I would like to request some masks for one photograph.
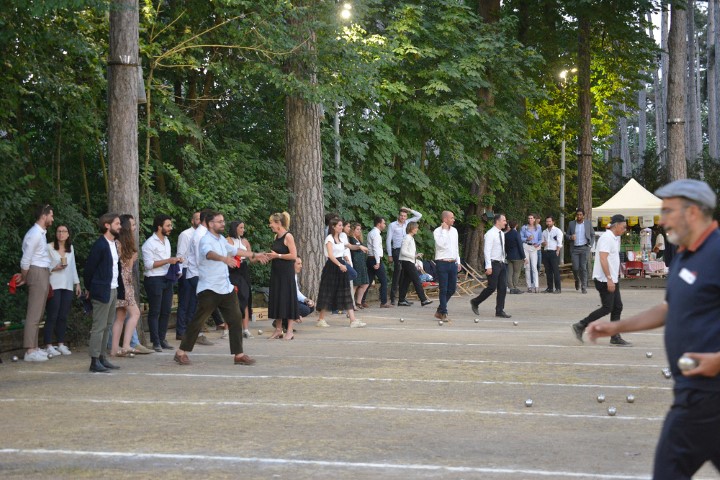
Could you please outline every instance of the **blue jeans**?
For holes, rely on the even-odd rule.
[[[147,316],[151,339],[153,346],[159,345],[166,340],[166,336],[172,303],[173,289],[173,285],[171,281],[162,276],[149,277],[145,276],[144,284],[149,306],[148,316]]]
[[[380,283],[379,294],[381,304],[387,304],[387,278],[384,265],[381,260],[378,270],[377,271],[374,267],[376,263],[374,257],[368,257],[367,262],[367,266],[369,281],[371,285],[376,275]],[[367,295],[367,289],[363,298],[363,303]]]
[[[458,268],[455,262],[436,261],[437,280],[439,284],[439,301],[438,312],[441,314],[447,314],[447,304],[450,298],[455,294],[457,283]]]
[[[55,289],[52,298],[47,300],[46,309],[46,319],[44,329],[44,345],[52,343],[52,337],[54,332],[58,343],[64,343],[67,324],[67,318],[72,304],[73,294],[73,290],[61,289]]]

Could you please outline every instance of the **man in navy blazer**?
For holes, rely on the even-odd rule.
[[[116,300],[124,298],[124,287],[121,276],[121,270],[116,242],[116,239],[120,232],[121,226],[119,215],[114,213],[106,213],[99,218],[98,223],[101,235],[93,245],[86,261],[84,270],[85,296],[91,300],[93,308],[93,317],[89,345],[89,354],[91,358],[90,372],[105,373],[112,369],[119,368],[108,361],[104,354],[104,347],[108,342],[109,331],[116,315]]]

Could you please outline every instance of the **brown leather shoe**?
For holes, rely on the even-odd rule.
[[[369,308],[369,306],[366,302],[362,302],[361,306],[364,308]]]
[[[216,330],[218,331],[227,329],[228,328],[226,323],[222,323],[222,324],[216,326]]]
[[[178,363],[180,365],[191,365],[192,363],[189,359],[186,353],[182,353],[181,355],[176,352],[174,356],[174,361]]]
[[[238,354],[240,355],[235,355],[234,360],[234,364],[237,365],[248,365],[248,366],[252,365],[256,363],[256,361],[245,354]]]
[[[384,303],[386,304],[382,304],[381,303],[380,308],[392,308],[394,307],[390,304],[388,303]]]

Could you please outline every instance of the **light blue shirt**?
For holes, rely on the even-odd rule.
[[[206,290],[210,290],[220,294],[226,294],[231,293],[234,289],[233,285],[230,283],[228,265],[221,261],[211,260],[207,259],[207,255],[211,251],[221,256],[235,256],[237,253],[237,248],[229,244],[225,238],[219,235],[217,236],[208,231],[201,239],[199,243],[199,258],[197,259],[199,274],[197,293]]]
[[[585,230],[585,223],[576,223],[575,230],[575,236],[574,245],[579,246],[586,245]]]
[[[533,230],[527,225],[522,225],[520,233],[522,243],[531,244],[537,246],[541,244],[542,240],[542,228],[537,224]],[[531,235],[533,237],[530,239]]]
[[[394,248],[401,248],[404,239],[406,234],[407,225],[412,222],[419,222],[423,215],[414,210],[410,209],[410,213],[414,215],[401,224],[396,220],[389,224],[386,240],[386,247],[389,255],[391,255]]]

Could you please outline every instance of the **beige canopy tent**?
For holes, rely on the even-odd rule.
[[[621,214],[627,217],[638,217],[638,222],[643,226],[651,226],[654,222],[654,217],[659,216],[662,201],[642,186],[634,179],[630,179],[627,184],[606,202],[598,207],[593,207],[592,213],[593,223],[596,223],[602,217],[610,217],[615,214]]]

